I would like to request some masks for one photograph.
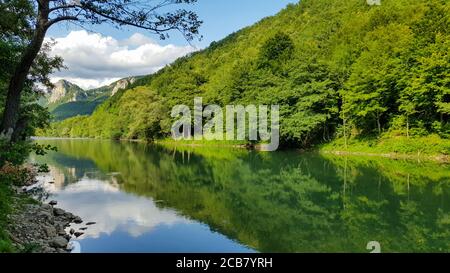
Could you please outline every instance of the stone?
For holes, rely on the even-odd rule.
[[[57,251],[56,249],[57,253],[62,253],[60,254],[67,253],[67,250],[63,249],[57,249]]]
[[[77,224],[81,224],[83,221],[79,216],[75,216],[77,217],[74,217],[73,222]]]
[[[81,232],[76,232],[75,231],[74,236],[77,238],[83,235],[85,233]]]
[[[57,248],[65,248],[67,246],[68,242],[69,241],[65,238],[61,236],[57,236],[59,237],[56,237],[50,241],[50,246]]]
[[[54,253],[55,251],[55,249],[47,246],[45,247],[43,247],[42,250],[43,253]]]
[[[59,222],[55,222],[55,225],[54,225],[58,233],[59,232],[64,232],[65,234],[64,226],[63,224]]]
[[[76,217],[71,213],[69,212],[65,212],[64,217],[66,217],[68,219],[72,220]]]
[[[83,227],[83,228],[78,229],[84,231],[88,229],[87,227]]]
[[[49,204],[44,204],[40,207],[42,211],[45,211],[51,213],[53,212],[53,207]]]
[[[75,231],[72,227],[70,230],[70,234],[72,234],[72,236],[75,232]]]
[[[97,223],[95,222],[90,222],[86,223],[87,226],[91,225],[95,225]]]
[[[53,212],[55,216],[63,216],[65,213],[65,211],[59,208],[54,208]]]
[[[57,232],[55,227],[51,226],[44,226],[44,230],[47,236],[48,237],[53,238],[51,237],[55,237],[57,236]]]
[[[51,221],[53,220],[53,216],[49,213],[44,211],[38,213],[38,218],[43,219],[47,221]]]
[[[53,200],[48,203],[52,206],[54,206],[58,204],[57,201]]]

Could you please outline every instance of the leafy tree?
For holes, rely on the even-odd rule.
[[[96,24],[109,23],[118,27],[129,26],[140,28],[159,35],[161,39],[167,38],[167,32],[171,30],[179,30],[189,41],[197,34],[201,22],[194,12],[181,9],[172,12],[158,13],[157,11],[171,5],[186,4],[192,4],[197,0],[178,0],[160,1],[156,3],[145,1],[115,0],[108,1],[92,0],[71,1],[67,0],[38,0],[34,1],[13,0],[0,2],[0,10],[5,11],[6,16],[2,18],[2,27],[15,25],[15,21],[20,24],[15,29],[11,29],[11,33],[17,33],[13,36],[24,46],[18,61],[14,66],[14,71],[10,76],[4,111],[0,131],[6,138],[10,139],[16,129],[19,116],[21,98],[29,75],[34,63],[39,63],[39,53],[42,48],[45,36],[49,28],[58,23],[66,21],[82,24]]]

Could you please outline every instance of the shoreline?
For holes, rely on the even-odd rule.
[[[407,153],[385,152],[363,152],[347,151],[339,149],[325,149],[321,146],[309,149],[293,148],[286,149],[280,148],[279,151],[296,151],[302,153],[306,151],[311,151],[326,154],[331,154],[337,156],[357,156],[376,157],[397,160],[401,160],[430,161],[439,163],[450,164],[450,155],[443,154],[427,155],[423,155],[419,153]],[[175,146],[190,147],[205,147],[220,148],[243,149],[264,152],[263,146],[264,144],[241,144],[223,143],[225,144],[213,143],[209,144],[205,142],[199,143],[190,143],[173,141],[169,141],[166,139],[162,139],[151,141],[136,139],[120,139],[116,140],[112,139],[94,138],[73,138],[51,137],[32,137],[32,140],[96,140],[111,141],[137,143],[147,143],[151,144]]]
[[[65,230],[73,223],[81,221],[81,218],[61,209],[45,203],[40,203],[36,204],[23,204],[18,208],[16,207],[14,212],[8,216],[10,222],[7,228],[11,241],[15,249],[20,252],[43,253],[70,253],[71,251],[69,244],[73,236]]]
[[[77,232],[70,226],[73,224],[79,224],[83,222],[81,218],[69,212],[57,207],[57,201],[52,200],[47,203],[36,199],[36,195],[41,191],[46,191],[41,187],[41,183],[36,178],[35,172],[33,182],[20,186],[11,186],[12,197],[11,211],[7,216],[8,221],[5,228],[15,252],[26,253],[70,253],[72,248],[71,240],[84,234],[78,230]]]
[[[432,161],[438,163],[450,164],[450,156],[442,154],[440,155],[422,155],[391,153],[380,153],[358,152],[347,151],[335,150],[323,150],[319,149],[318,152],[324,154],[329,154],[337,156],[352,156],[373,157],[384,158],[394,160],[427,161]]]

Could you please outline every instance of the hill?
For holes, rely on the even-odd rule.
[[[284,146],[306,147],[338,138],[363,137],[378,137],[384,134],[409,138],[434,134],[444,138],[449,138],[450,90],[450,5],[449,1],[431,0],[383,0],[380,5],[369,5],[366,0],[304,0],[299,3],[290,5],[275,16],[266,18],[254,25],[241,30],[201,51],[180,59],[156,73],[139,80],[128,90],[119,92],[105,102],[89,117],[81,117],[54,124],[45,134],[59,136],[146,139],[152,139],[168,135],[171,122],[169,116],[170,110],[174,105],[181,104],[192,106],[194,97],[201,96],[204,102],[222,105],[233,104],[279,104],[281,108],[281,139]]]

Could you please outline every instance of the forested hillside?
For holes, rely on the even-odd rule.
[[[382,0],[380,6],[369,6],[365,0],[304,0],[298,4],[289,6],[278,14],[233,34],[221,41],[213,43],[206,49],[179,60],[155,74],[137,81],[132,88],[118,93],[100,106],[92,116],[78,117],[54,124],[43,134],[57,136],[147,139],[163,137],[169,133],[171,122],[169,116],[171,107],[178,104],[193,105],[193,97],[202,96],[205,103],[225,104],[279,104],[281,109],[281,138],[284,145],[297,146],[308,146],[335,138],[363,136],[375,137],[386,134],[410,138],[432,134],[444,139],[450,137],[450,0]]]

